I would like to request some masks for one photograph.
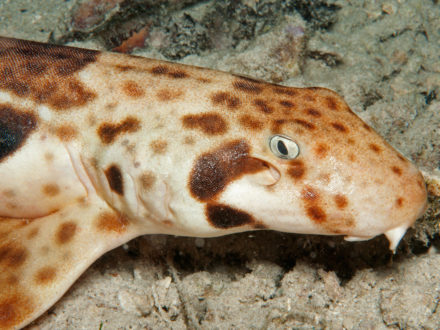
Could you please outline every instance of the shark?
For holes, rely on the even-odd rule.
[[[395,249],[406,231],[426,209],[427,194],[423,177],[418,169],[357,116],[336,92],[320,87],[303,88],[287,87],[224,72],[128,55],[0,37],[0,329],[19,329],[33,321],[54,304],[93,262],[106,252],[140,235],[161,234],[200,237],[212,237],[245,231],[265,229],[302,234],[341,235],[348,240],[365,240],[383,234],[389,239],[391,251]]]

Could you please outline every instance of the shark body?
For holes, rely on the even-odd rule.
[[[353,113],[338,94],[325,88],[297,88],[275,85],[223,72],[137,57],[5,38],[0,38],[0,328],[20,328],[31,322],[56,302],[89,265],[107,251],[141,235],[159,233],[187,236],[211,237],[249,230],[268,229],[288,232],[346,236],[350,240],[363,240],[385,233],[393,250],[407,230],[425,210],[426,191],[423,178],[415,166],[395,150]]]

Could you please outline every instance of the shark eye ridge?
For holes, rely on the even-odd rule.
[[[269,141],[269,147],[273,154],[279,158],[286,159],[292,159],[296,158],[299,154],[300,150],[298,144],[288,137],[283,135],[277,135],[270,136]]]

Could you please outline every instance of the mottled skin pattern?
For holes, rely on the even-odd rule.
[[[418,170],[357,117],[337,93],[321,88],[294,88],[278,86],[221,72],[135,57],[0,38],[0,328],[22,327],[46,311],[94,260],[107,251],[139,235],[154,233],[209,237],[249,230],[266,228],[287,232],[344,235],[349,239],[366,239],[385,233],[393,250],[405,232],[424,211],[426,200],[424,181]],[[269,147],[268,138],[274,134],[282,134],[295,141],[301,151],[296,158],[288,160],[277,157]]]

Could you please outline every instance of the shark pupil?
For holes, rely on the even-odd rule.
[[[278,151],[283,155],[286,156],[288,155],[288,150],[286,146],[283,141],[279,140],[277,144]]]

